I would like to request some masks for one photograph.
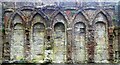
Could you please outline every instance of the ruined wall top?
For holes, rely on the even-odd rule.
[[[13,7],[18,8],[24,6],[32,6],[40,8],[41,7],[54,7],[67,8],[89,8],[87,7],[94,8],[102,7],[105,8],[113,8],[116,4],[117,6],[117,2],[55,2],[51,3],[41,2],[11,2],[7,1],[9,2],[1,2],[4,4],[2,5],[6,7],[4,8],[15,8]]]

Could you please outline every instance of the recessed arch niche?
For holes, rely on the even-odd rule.
[[[42,17],[38,14],[37,14],[33,17],[32,26],[31,32],[32,30],[31,35],[31,45],[30,43],[31,47],[31,59],[33,62],[42,63],[44,62],[44,50],[45,36],[45,24],[42,22],[45,22]]]
[[[73,55],[72,53],[73,62],[78,63],[84,63],[85,61],[85,56],[86,58],[85,54],[86,56],[85,49],[85,35],[86,33],[85,28],[85,24],[81,22],[79,22],[74,25],[74,30],[73,35],[74,39],[73,44],[74,42],[73,47]]]
[[[11,35],[12,33],[11,38],[10,51],[10,59],[13,60],[20,60],[24,59],[24,42],[25,44],[24,40],[24,36],[25,38],[24,33],[24,27],[22,23],[22,21],[23,21],[19,15],[15,15],[15,16],[12,22],[13,24],[12,23],[13,26],[12,31]]]
[[[95,48],[94,59],[96,63],[108,63],[109,56],[108,51],[108,31],[107,33],[108,29],[107,31],[108,27],[108,23],[106,22],[108,22],[104,14],[103,13],[99,13],[96,18],[95,21],[94,25],[95,31],[94,29],[95,35],[94,36],[96,44]]]
[[[87,23],[85,16],[84,17],[83,13],[79,12],[76,17],[75,17],[73,22],[75,23],[73,24],[72,25],[72,59],[73,63],[85,63],[87,59],[87,53],[86,50],[87,52],[86,45],[86,41],[87,43],[86,38],[86,27],[87,29],[86,21]]]
[[[66,31],[66,21],[63,15],[61,14],[59,14],[54,18],[54,22],[53,25],[54,23],[53,28],[53,38],[54,42],[53,47],[54,45],[53,50],[53,63],[62,63],[66,62],[66,50],[67,44],[66,39],[67,41],[66,34],[67,36]]]

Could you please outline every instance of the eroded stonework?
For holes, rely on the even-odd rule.
[[[114,15],[115,17],[115,7],[114,9],[115,4],[110,3],[114,6],[103,6],[97,5],[97,4],[91,7],[91,6],[85,4],[89,4],[87,3],[83,3],[83,5],[69,7],[64,5],[62,6],[53,5],[55,6],[45,6],[41,4],[33,4],[29,6],[24,3],[12,2],[12,4],[16,4],[18,3],[19,4],[14,6],[10,6],[11,2],[8,3],[4,2],[3,4],[2,2],[3,8],[3,29],[4,31],[2,32],[3,38],[3,50],[2,54],[3,62],[6,61],[13,63],[11,62],[15,62],[38,63],[118,63],[119,61],[119,49],[118,51],[119,45],[119,31],[115,23],[113,23],[117,21],[115,19],[113,20]]]

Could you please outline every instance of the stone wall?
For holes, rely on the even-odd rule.
[[[118,33],[114,30],[115,26],[114,22],[116,22],[115,17],[115,3],[108,3],[104,4],[104,6],[99,5],[99,3],[95,2],[91,3],[91,5],[88,3],[83,3],[82,5],[70,6],[64,4],[64,6],[52,5],[44,5],[41,3],[35,3],[31,2],[27,3],[23,2],[4,2],[3,4],[2,2],[4,14],[3,12],[3,19],[5,30],[3,37],[4,42],[3,53],[3,61],[7,60],[12,62],[16,61],[21,62],[19,61],[24,61],[32,63],[34,62],[41,63],[47,62],[54,63],[105,63],[114,63],[118,62],[119,58],[115,55],[118,54],[119,56],[118,49],[117,51],[118,47],[117,45],[118,43],[116,39],[120,36],[114,35]],[[17,49],[19,48],[17,47],[23,47],[21,48]],[[20,55],[17,53],[21,53]],[[16,49],[16,52],[12,52],[15,51]],[[104,54],[102,53],[105,52]]]

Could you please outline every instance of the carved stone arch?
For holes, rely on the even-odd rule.
[[[30,25],[32,30],[33,30],[34,25],[40,23],[44,25],[46,29],[47,25],[46,23],[47,21],[44,17],[40,12],[34,12],[33,16],[32,17],[30,23],[31,21]]]
[[[36,9],[38,8],[34,9],[34,11],[32,13],[33,16],[30,17],[30,22],[32,19],[35,15],[37,13],[47,20],[48,18],[46,14],[40,9]]]
[[[97,10],[94,15],[93,21],[92,21],[94,25],[95,23],[95,21],[94,21],[99,14],[101,14],[105,17],[103,18],[106,18],[107,21],[103,23],[106,23],[108,26],[109,27],[113,26],[112,19],[110,15],[111,14],[108,14],[105,10],[99,9],[101,10]]]
[[[72,24],[71,22],[72,34],[72,40],[71,40],[72,42],[71,46],[72,44],[72,62],[75,63],[85,63],[87,59],[87,55],[86,42],[87,44],[86,38],[87,40],[86,36],[87,32],[86,34],[88,26],[88,22],[89,22],[85,16],[86,16],[86,15],[79,11],[74,17]]]
[[[68,21],[68,18],[66,14],[62,11],[60,10],[56,10],[58,11],[53,11],[55,12],[51,14],[52,19],[59,13],[61,13]]]
[[[86,28],[87,29],[88,29],[89,22],[88,24],[89,21],[86,14],[81,11],[78,11],[77,15],[76,13],[75,16],[73,16],[72,22],[70,24],[71,28],[73,28],[75,24],[79,22],[84,23],[84,24]],[[80,16],[80,17],[79,18],[79,16]],[[76,20],[77,19],[79,20]],[[86,30],[86,31],[87,31],[88,30]]]
[[[97,63],[109,63],[109,59],[108,61],[109,57],[109,52],[108,47],[109,49],[108,38],[108,28],[111,24],[111,23],[108,19],[107,17],[109,16],[103,11],[99,11],[96,15],[93,23],[94,31],[94,39],[96,43],[94,44],[96,44],[95,48],[94,57],[94,61]]]
[[[52,17],[51,20],[51,22],[52,20],[51,25],[53,25],[58,22],[54,22],[55,17],[57,17],[57,15],[61,15],[65,21],[66,22],[61,22],[66,25],[67,25],[67,28],[69,24],[67,15],[63,12],[61,11],[56,11],[50,16]]]
[[[80,10],[79,9],[78,13],[76,13],[73,17],[72,22],[70,24],[71,28],[73,28],[75,24],[79,22],[84,23],[84,24],[86,28],[87,29],[90,21],[87,16],[85,12]],[[78,20],[79,21],[76,20],[77,18]],[[86,31],[87,31],[87,30],[86,29]]]
[[[17,12],[14,13],[9,20],[9,21],[8,25],[9,23],[8,28],[11,28],[14,24],[13,20],[14,20],[17,15],[21,20],[22,21],[18,23],[22,23],[24,27],[26,25],[25,21],[24,16],[22,13],[17,11]]]
[[[31,22],[31,26],[35,25],[34,24],[39,22],[42,23],[46,26],[46,21],[44,17],[43,19],[43,17],[40,13],[36,12],[32,17]],[[33,22],[33,21],[35,17],[39,17],[39,21],[37,21]]]
[[[53,15],[52,20],[52,24],[58,23],[53,21],[55,20],[54,19],[59,15],[66,21],[61,23],[66,24],[68,24],[67,18],[65,17],[66,15],[61,12],[57,12],[57,13]]]
[[[85,26],[88,26],[88,22],[89,22],[89,20],[85,12],[81,10],[78,11],[76,14],[73,16],[73,18],[72,18],[72,22],[70,23],[70,27],[73,27],[75,23],[80,22],[80,21],[75,21],[76,17],[79,16],[79,15],[83,17],[84,20],[83,21],[81,20],[81,22],[83,22],[85,24]],[[82,19],[82,18],[81,19]]]
[[[45,15],[43,11],[37,9],[32,12],[32,16],[31,16],[29,21],[31,22],[29,23],[31,27],[35,22],[32,22],[34,17],[37,15],[41,16],[39,17],[45,21],[43,22],[42,20],[41,23],[44,23],[45,26],[48,26],[47,21],[49,21],[49,18]],[[39,22],[40,22],[40,21],[39,20]]]
[[[75,16],[74,15],[73,19],[70,25],[72,29],[76,23],[80,23],[79,22],[84,24],[86,29],[86,31],[87,31],[89,23],[88,24],[89,21],[86,14],[81,11],[78,11],[77,15],[76,13]],[[79,18],[79,16],[80,16],[80,17]],[[77,19],[79,20],[76,20]]]
[[[44,61],[45,55],[44,57],[45,53],[44,55],[45,51],[45,42],[46,28],[46,21],[44,17],[43,19],[43,16],[39,13],[41,12],[35,12],[32,17],[31,21],[29,22],[31,22],[30,27],[31,25],[30,31],[31,35],[30,33],[30,39],[31,39],[30,43],[31,47],[31,53],[30,51],[31,55],[31,60],[35,60],[37,64],[38,62],[43,63]]]
[[[54,64],[55,63],[65,63],[67,60],[67,34],[66,29],[67,31],[67,24],[68,26],[67,21],[64,16],[60,13],[57,14],[53,16],[55,17],[52,19],[52,23],[51,26],[52,24],[51,28],[52,26],[52,31],[53,45],[54,46],[52,50],[53,50],[53,56],[54,56],[52,60]],[[58,42],[56,41],[59,40]]]
[[[18,24],[19,23],[19,24],[22,24],[22,29],[17,32],[15,35],[17,35],[18,32],[20,34],[20,36],[17,36],[17,37],[21,37],[19,39],[23,39],[23,40],[21,40],[22,42],[21,44],[24,44],[24,26],[25,26],[25,21],[24,21],[24,17],[22,13],[18,11],[14,12],[13,14],[12,13],[8,21],[8,23],[7,24],[8,26],[5,28],[5,35],[7,36],[5,37],[5,42],[8,42],[4,44],[8,44],[7,47],[4,47],[4,50],[7,50],[10,51],[11,47],[10,47],[13,42],[12,42],[13,39],[15,40],[14,38],[16,38],[16,36],[15,37],[13,37],[14,36],[14,33],[13,32],[15,32],[15,30],[14,30],[14,25]],[[10,56],[10,53],[7,53],[5,51],[3,51],[5,54],[9,54],[9,60],[11,56]],[[20,33],[20,32],[22,32]],[[18,38],[16,40],[18,39]],[[8,55],[7,56],[8,57]],[[18,26],[19,27],[19,26]],[[13,38],[13,39],[12,38]],[[14,45],[13,45],[14,46]],[[9,48],[8,48],[9,47]],[[14,51],[14,50],[13,50]],[[5,55],[4,55],[5,56]]]
[[[103,12],[99,12],[96,16],[93,22],[93,27],[96,23],[101,22],[105,24],[106,24],[107,27],[109,27],[109,23],[110,24],[108,19],[104,13]]]
[[[25,37],[24,32],[25,34],[25,28],[23,24],[24,23],[18,22],[16,23],[14,23],[10,34],[9,37],[10,35],[9,39],[10,37],[10,60],[19,60],[20,62],[21,59],[25,59],[25,55],[24,54],[25,50],[24,49]],[[13,22],[15,20],[14,18]],[[18,19],[19,19],[19,18],[18,17]]]
[[[32,13],[35,9],[35,7],[31,6],[24,6],[19,8],[16,10],[21,11],[21,13],[26,17],[24,17],[26,21],[26,23],[28,23],[27,27],[28,26],[29,28],[30,19],[32,15]]]

